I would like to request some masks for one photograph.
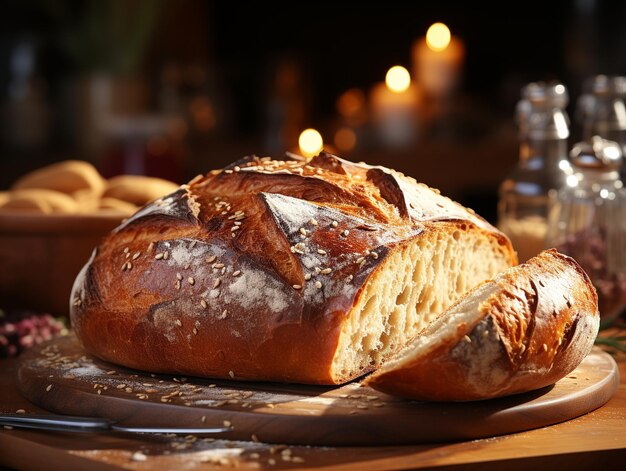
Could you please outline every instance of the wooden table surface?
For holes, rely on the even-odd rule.
[[[134,469],[182,469],[186,470],[237,469],[328,469],[346,470],[415,469],[459,470],[474,469],[487,470],[504,469],[508,471],[548,469],[563,470],[589,469],[609,471],[626,468],[626,355],[616,355],[622,379],[618,392],[606,405],[591,413],[567,422],[530,431],[493,438],[464,442],[414,446],[342,448],[285,447],[260,443],[204,439],[196,437],[130,436],[110,434],[72,434],[0,429],[0,465],[11,468],[39,470],[88,469],[93,470]],[[20,396],[15,386],[16,360],[1,360],[0,365],[0,412],[13,412],[23,408],[26,412],[44,412]]]

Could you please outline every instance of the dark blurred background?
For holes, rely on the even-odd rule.
[[[64,0],[29,1],[5,0],[0,25],[0,190],[5,189],[19,176],[42,165],[65,159],[83,159],[94,163],[105,176],[126,173],[148,174],[181,182],[250,153],[279,156],[286,151],[302,152],[297,139],[305,128],[316,128],[323,138],[324,147],[347,158],[392,166],[470,205],[493,222],[497,187],[517,158],[517,139],[513,114],[521,87],[529,81],[558,79],[569,88],[573,135],[577,137],[576,104],[584,79],[599,73],[626,74],[626,3],[595,0],[503,2],[380,2],[367,6],[362,2],[292,2],[290,6],[275,2],[214,2],[194,0]],[[453,33],[452,44],[439,56],[419,47],[430,24],[443,21]],[[402,65],[412,74],[410,90],[393,94],[382,85],[388,68]]]

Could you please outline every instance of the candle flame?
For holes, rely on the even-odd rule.
[[[308,158],[316,155],[322,150],[323,146],[323,140],[321,135],[316,129],[308,128],[301,132],[298,142],[301,153],[303,156]]]
[[[387,88],[393,92],[397,93],[401,93],[406,91],[409,87],[411,82],[410,75],[406,68],[399,66],[392,66],[388,71],[386,75],[385,81]]]
[[[429,48],[430,49],[437,52],[445,50],[449,46],[451,39],[451,34],[449,29],[444,23],[438,22],[430,26],[426,34],[426,43]]]

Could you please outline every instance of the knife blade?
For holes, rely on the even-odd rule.
[[[146,433],[198,434],[213,434],[231,431],[233,427],[135,427],[120,425],[113,421],[103,418],[57,415],[19,414],[0,414],[0,425],[18,428],[23,428],[52,431],[73,432],[84,432],[88,433],[101,432]]]

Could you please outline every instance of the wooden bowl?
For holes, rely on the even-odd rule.
[[[0,308],[25,308],[65,316],[69,314],[69,301],[71,289],[76,276],[104,235],[120,224],[127,215],[122,213],[101,211],[90,215],[82,214],[73,215],[57,214],[48,215],[20,213],[5,213],[0,215]]]

